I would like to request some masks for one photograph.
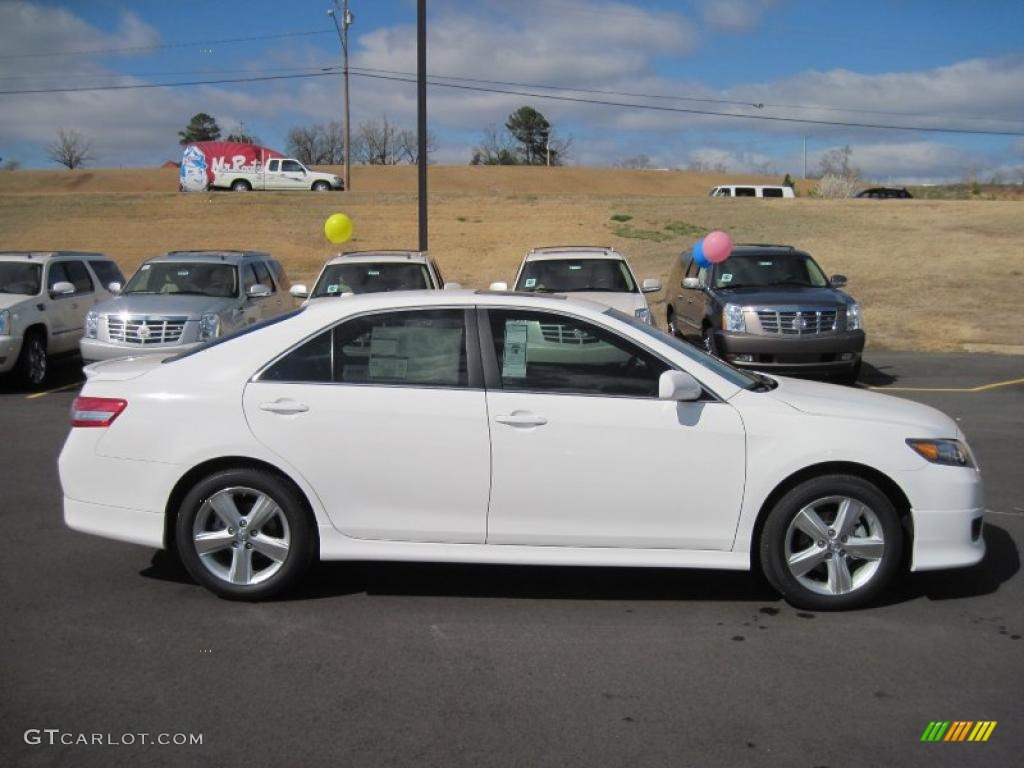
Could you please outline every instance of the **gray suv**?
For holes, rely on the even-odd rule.
[[[81,355],[86,363],[118,357],[146,354],[173,354],[187,350],[198,344],[282,313],[292,308],[294,303],[288,293],[288,281],[282,265],[267,253],[250,251],[210,250],[206,251],[174,251],[144,262],[114,299],[98,304],[86,315],[85,333],[80,343]]]
[[[848,281],[841,274],[828,278],[810,255],[787,245],[758,245],[736,245],[727,261],[702,268],[692,259],[692,252],[683,252],[673,265],[667,288],[667,322],[671,333],[703,346],[705,350],[739,367],[784,373],[829,375],[852,384],[859,373],[865,340],[859,303],[840,289]]]

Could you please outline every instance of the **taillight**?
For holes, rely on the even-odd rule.
[[[127,401],[123,399],[99,397],[77,397],[74,401],[72,408],[72,427],[108,427],[127,406]]]

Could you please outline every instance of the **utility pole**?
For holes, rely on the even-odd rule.
[[[427,47],[426,32],[426,0],[418,0],[417,5],[417,120],[418,142],[418,198],[419,248],[420,252],[428,250],[427,187],[427,113],[426,70]]]
[[[328,10],[328,14],[334,22],[342,48],[343,100],[343,150],[345,166],[344,179],[346,192],[351,190],[350,157],[350,102],[349,97],[348,30],[355,18],[348,8],[348,0],[341,0],[341,7],[338,8],[339,0],[334,0],[335,9]],[[340,10],[342,20],[340,26],[334,10]]]
[[[805,134],[803,137],[803,173],[802,177],[805,181],[807,178],[807,138]]]

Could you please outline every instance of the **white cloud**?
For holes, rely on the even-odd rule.
[[[757,27],[766,8],[778,4],[770,0],[703,0],[702,5],[702,14],[704,21],[714,28],[730,33],[743,33],[748,32]]]

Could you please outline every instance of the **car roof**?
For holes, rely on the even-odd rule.
[[[145,260],[147,263],[158,262],[179,262],[183,261],[196,262],[222,262],[236,264],[240,263],[247,259],[269,259],[270,255],[266,252],[230,250],[181,250],[177,251],[170,251],[165,254]]]
[[[396,262],[405,261],[415,263],[427,263],[430,257],[426,252],[394,250],[382,250],[378,251],[360,251],[339,253],[330,259],[326,264],[349,263],[384,262]]]
[[[0,251],[0,259],[9,260],[19,259],[32,260],[37,260],[41,262],[64,257],[73,257],[114,261],[110,257],[104,254],[96,252],[64,251],[49,251],[31,250],[15,251]]]
[[[607,246],[567,245],[563,246],[549,246],[533,248],[528,252],[524,260],[530,261],[572,259],[603,259],[624,260],[624,256],[611,247]]]

